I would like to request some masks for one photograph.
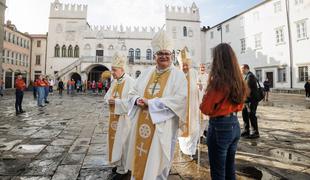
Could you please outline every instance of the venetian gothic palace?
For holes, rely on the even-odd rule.
[[[114,26],[92,26],[87,23],[87,5],[63,4],[57,0],[51,4],[50,11],[48,36],[47,39],[47,74],[53,75],[57,77],[62,77],[63,79],[76,78],[84,80],[98,80],[102,72],[109,70],[112,57],[116,50],[128,57],[126,70],[131,76],[136,77],[140,74],[142,70],[155,63],[153,56],[153,51],[151,47],[151,41],[153,36],[160,29],[157,27],[134,27]],[[176,51],[186,46],[190,49],[194,60],[199,66],[201,59],[201,35],[199,11],[194,2],[191,7],[166,7],[166,29],[171,32],[176,45],[174,53],[176,56]]]
[[[189,50],[193,61],[193,65],[196,69],[202,63],[208,66],[212,60],[211,52],[213,47],[222,42],[229,43],[235,51],[240,64],[248,64],[261,83],[267,78],[272,82],[272,87],[276,89],[302,89],[305,82],[309,79],[310,59],[307,53],[310,49],[310,0],[266,0],[212,27],[202,25],[200,21],[200,10],[194,2],[186,7],[165,6],[165,30],[172,38],[174,42],[173,58],[175,62],[179,50],[186,46]],[[64,4],[57,0],[50,4],[49,26],[47,35],[26,35],[31,42],[30,63],[27,79],[34,79],[38,74],[43,73],[55,78],[60,78],[65,81],[71,78],[85,80],[99,80],[101,73],[110,70],[112,56],[117,50],[127,56],[127,63],[126,70],[131,76],[136,77],[146,68],[155,64],[153,53],[150,43],[153,36],[159,29],[159,27],[132,27],[104,25],[100,26],[93,26],[87,23],[87,5]],[[11,77],[3,78],[7,80],[14,79],[14,71]],[[7,58],[11,60],[10,54]]]

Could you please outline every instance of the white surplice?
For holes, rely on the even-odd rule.
[[[120,169],[124,168],[127,157],[126,157],[128,150],[128,139],[131,126],[131,123],[128,117],[128,95],[129,91],[132,87],[134,84],[134,79],[132,79],[129,75],[125,74],[123,78],[120,82],[117,82],[117,80],[113,80],[109,89],[104,98],[107,103],[108,103],[108,101],[112,96],[113,87],[117,84],[115,83],[121,83],[125,81],[125,83],[122,92],[121,99],[116,97],[115,102],[115,109],[114,114],[119,115],[119,118],[115,135],[114,143],[112,151],[112,154],[111,163],[116,163],[119,167],[120,165]],[[107,142],[108,146],[107,148],[109,152],[109,143],[108,144]],[[121,173],[125,173],[123,172],[118,172]]]
[[[200,128],[200,117],[199,102],[200,104],[199,95],[199,91],[197,83],[198,77],[198,73],[195,69],[190,69],[188,73],[190,81],[189,105],[189,136],[187,137],[179,137],[179,142],[180,148],[183,153],[187,155],[194,155],[196,154],[197,144],[200,136],[199,132]],[[185,119],[184,121],[186,120],[186,116],[182,117]]]
[[[155,130],[148,156],[144,173],[143,180],[152,180],[167,179],[173,158],[174,150],[177,138],[177,131],[179,124],[180,117],[184,117],[186,113],[187,82],[184,73],[173,66],[170,66],[171,71],[164,90],[162,97],[148,100],[148,108],[152,121],[155,125]],[[130,134],[130,140],[126,165],[128,169],[132,170],[135,150],[136,131],[137,123],[141,108],[136,105],[135,104],[136,99],[144,96],[145,89],[153,73],[156,69],[155,67],[151,67],[142,73],[136,81],[134,86],[129,93],[129,116],[132,122],[132,126]]]
[[[200,73],[198,76],[198,85],[199,83],[202,87],[202,89],[199,89],[199,101],[201,105],[202,100],[207,88],[208,82],[208,74],[205,73],[203,74]],[[208,121],[207,122],[208,118],[208,117],[202,113],[200,111],[201,123],[200,132],[200,136],[202,136],[204,131],[207,127]]]

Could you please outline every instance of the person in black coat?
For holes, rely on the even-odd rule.
[[[258,91],[257,80],[255,76],[250,70],[249,66],[247,64],[243,64],[241,68],[242,72],[245,76],[250,93],[247,98],[245,102],[245,105],[242,111],[242,115],[244,123],[244,129],[242,133],[241,134],[242,137],[244,137],[252,139],[259,138],[258,122],[257,121],[256,112],[259,101],[258,100]],[[250,123],[253,130],[251,134],[250,131]]]
[[[59,95],[62,96],[62,93],[64,89],[64,84],[61,78],[58,83],[58,87]]]
[[[270,88],[271,83],[269,81],[267,77],[263,84],[264,85],[264,89],[265,93],[264,101],[268,101]]]
[[[306,98],[310,98],[310,80],[309,80],[305,83],[304,87],[306,92]]]

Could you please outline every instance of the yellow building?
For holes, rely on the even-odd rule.
[[[30,63],[31,41],[31,37],[26,33],[22,33],[18,31],[15,25],[10,22],[12,21],[8,21],[4,26],[4,36],[2,56],[3,79],[5,82],[5,87],[6,89],[10,88],[14,88],[14,83],[16,76],[16,74],[21,73],[27,85],[29,84],[30,70]]]

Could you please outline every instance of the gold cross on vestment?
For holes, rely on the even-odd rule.
[[[141,147],[137,146],[137,150],[139,150],[139,156],[142,156],[142,153],[147,153],[147,150],[143,149],[143,147],[144,143],[142,141],[140,146]]]

